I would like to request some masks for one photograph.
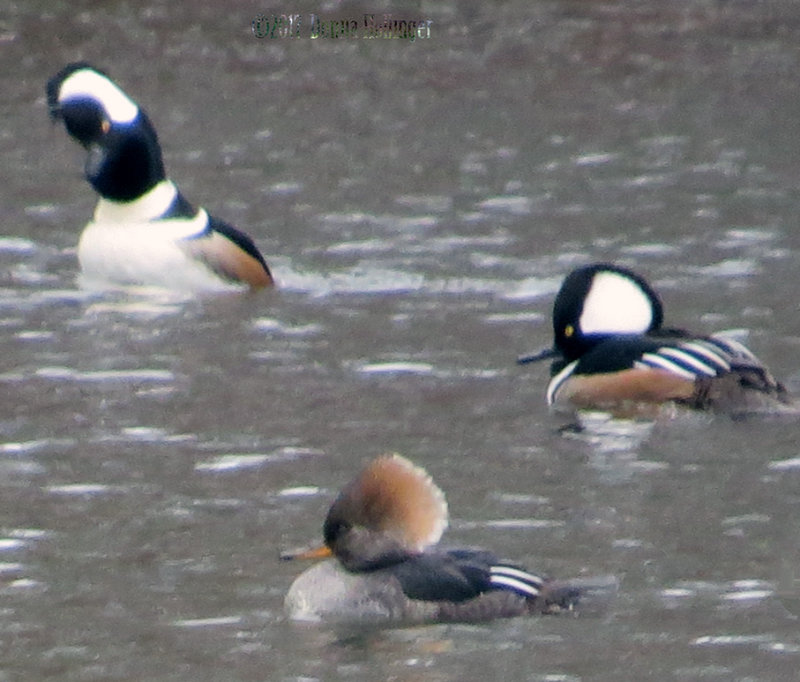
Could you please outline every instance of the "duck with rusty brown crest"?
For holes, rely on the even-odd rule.
[[[488,550],[469,548],[446,549],[436,546],[448,524],[448,510],[445,497],[426,472],[398,454],[376,457],[343,489],[330,508],[323,526],[324,545],[315,549],[284,553],[284,559],[333,557],[308,569],[294,580],[284,601],[288,617],[297,620],[392,624],[457,621],[477,621],[572,609],[581,589],[568,583],[557,583],[500,558]]]

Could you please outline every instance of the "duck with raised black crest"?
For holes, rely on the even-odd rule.
[[[721,333],[704,336],[683,330],[663,328],[663,306],[657,293],[643,277],[627,268],[607,263],[597,263],[577,268],[566,277],[555,299],[553,317],[554,347],[517,359],[520,364],[553,358],[552,375],[546,394],[548,405],[632,411],[672,403],[698,409],[706,409],[737,415],[753,413],[798,414],[798,406],[782,383],[776,380],[763,363],[743,344]]]

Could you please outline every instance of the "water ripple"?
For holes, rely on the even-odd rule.
[[[176,377],[171,371],[154,369],[108,370],[82,371],[67,367],[54,366],[38,368],[34,373],[35,376],[48,379],[94,382],[135,382],[150,381],[154,382],[173,381]]]
[[[759,644],[764,644],[772,642],[774,640],[773,636],[768,634],[744,635],[731,635],[706,635],[698,637],[691,641],[691,644],[697,646],[735,646]]]
[[[396,374],[400,373],[423,374],[432,374],[434,369],[433,365],[427,363],[415,362],[387,362],[383,363],[375,363],[362,365],[356,370],[366,374]]]
[[[307,497],[319,495],[322,490],[316,486],[297,486],[283,489],[278,492],[278,497]]]
[[[313,323],[302,325],[293,325],[274,318],[258,318],[252,322],[252,326],[256,331],[261,332],[279,333],[288,336],[308,336],[316,334],[322,331],[322,326],[317,323]]]
[[[0,237],[0,252],[29,253],[37,250],[37,245],[33,242],[24,238],[8,237]]]
[[[220,616],[216,617],[195,619],[182,619],[173,621],[172,624],[177,627],[188,628],[200,628],[226,626],[241,625],[244,621],[243,616]]]
[[[776,460],[772,461],[768,464],[768,468],[772,470],[781,471],[797,469],[800,469],[800,457],[791,458],[780,460]]]
[[[207,461],[198,463],[194,467],[196,471],[224,472],[245,469],[256,468],[264,464],[270,460],[270,456],[266,454],[231,454],[229,455],[222,455]]]
[[[116,486],[104,484],[82,483],[76,483],[74,484],[54,485],[48,486],[44,489],[49,493],[68,496],[90,496],[126,492],[126,488],[122,486]]]
[[[612,162],[618,159],[620,154],[612,152],[597,152],[584,154],[575,158],[575,165],[580,166],[593,166],[604,165]]]
[[[530,197],[522,196],[494,196],[479,202],[478,207],[483,210],[491,212],[503,212],[515,215],[527,215],[531,213],[533,208],[534,202]]]

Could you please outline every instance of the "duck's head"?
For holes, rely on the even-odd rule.
[[[115,201],[130,201],[139,197],[165,178],[164,166],[156,133],[146,114],[103,72],[84,62],[75,62],[63,68],[48,81],[46,90],[49,109],[52,119],[63,121],[68,134],[84,147],[88,153],[85,172],[87,179],[102,197]]]
[[[343,489],[330,508],[323,526],[324,548],[293,554],[285,554],[283,558],[312,558],[333,555],[350,571],[369,571],[393,564],[438,542],[448,523],[448,511],[444,495],[426,472],[400,455],[392,454],[378,457],[371,462]]]
[[[644,334],[659,329],[663,320],[663,307],[657,294],[645,279],[628,268],[606,263],[597,263],[575,269],[565,278],[555,299],[552,316],[554,340],[553,347],[541,352],[520,357],[518,363],[532,362],[547,358],[559,357],[568,362],[578,358],[604,339],[613,336]]]

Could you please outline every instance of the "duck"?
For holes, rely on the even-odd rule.
[[[265,259],[249,235],[190,203],[167,176],[156,131],[147,114],[103,71],[85,62],[73,62],[60,69],[46,84],[47,103],[52,121],[63,123],[68,134],[86,150],[85,177],[99,196],[93,216],[80,235],[77,252],[84,283],[88,286],[102,288],[120,285],[148,285],[194,291],[210,291],[270,287],[275,283]]]
[[[664,310],[659,295],[643,276],[626,267],[610,263],[594,263],[576,268],[566,276],[555,298],[552,316],[554,340],[552,347],[519,357],[517,362],[522,365],[551,358],[551,377],[546,392],[547,405],[555,408],[578,409],[642,410],[669,405],[725,413],[734,416],[755,413],[797,413],[799,407],[786,388],[747,347],[724,332],[702,335],[676,328],[663,328]]]
[[[285,597],[285,611],[290,620],[382,624],[405,624],[446,622],[474,622],[539,613],[554,613],[575,608],[581,589],[534,574],[519,565],[498,558],[492,551],[476,548],[441,549],[437,545],[448,524],[448,507],[443,493],[426,472],[401,455],[394,453],[374,457],[342,491],[331,505],[323,525],[324,544],[310,549],[283,552],[282,559],[326,559],[303,572],[293,581]]]

